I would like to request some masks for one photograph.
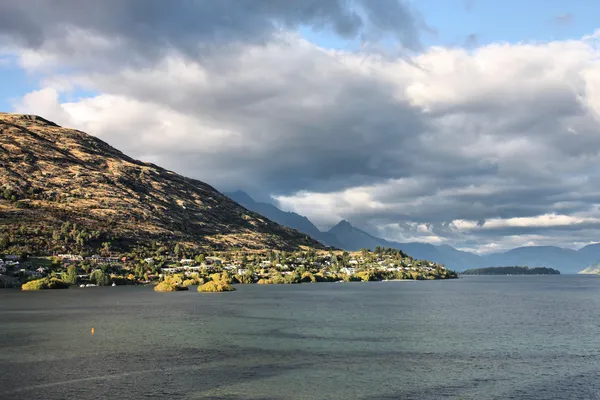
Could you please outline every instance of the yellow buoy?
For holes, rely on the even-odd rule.
[[[92,336],[95,332],[95,330],[92,326],[91,331]]]

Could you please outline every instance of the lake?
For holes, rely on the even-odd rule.
[[[41,292],[0,291],[0,399],[135,399],[139,398],[202,399],[502,399],[600,399],[600,276],[563,275],[559,276],[471,276],[449,281],[391,282],[279,285],[238,285],[235,293],[199,293],[195,292],[155,293],[151,287],[76,288]]]

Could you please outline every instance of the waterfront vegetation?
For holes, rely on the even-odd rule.
[[[235,290],[232,285],[226,282],[222,281],[209,281],[198,287],[198,292],[220,292],[233,291]]]
[[[220,291],[228,286],[219,286],[214,282],[228,285],[257,283],[262,284],[285,284],[396,280],[427,280],[456,278],[457,274],[441,265],[428,261],[414,259],[399,250],[377,247],[374,252],[366,249],[356,252],[309,249],[295,252],[275,251],[245,251],[211,252],[191,254],[184,244],[178,244],[173,250],[161,249],[153,253],[143,251],[124,254],[117,254],[104,252],[100,255],[63,254],[44,257],[28,257],[24,255],[4,255],[5,262],[0,263],[0,275],[27,285],[27,288],[54,288],[48,283],[53,279],[68,285],[93,285],[98,286],[140,284],[156,284],[155,291],[173,291],[186,290],[189,286],[198,285],[201,291]]]
[[[22,285],[22,291],[30,291],[50,289],[67,289],[70,285],[70,284],[59,279],[55,278],[42,278],[27,282]]]
[[[506,267],[490,267],[486,268],[470,269],[465,271],[460,274],[465,275],[547,275],[560,274],[560,271],[551,268],[543,267],[538,267],[530,268],[526,266],[508,266]]]

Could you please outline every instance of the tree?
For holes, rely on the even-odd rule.
[[[110,254],[111,245],[110,242],[105,242],[103,243],[102,244],[102,249],[101,251],[104,256],[109,256]]]
[[[134,273],[136,277],[140,277],[141,278],[144,274],[145,270],[143,266],[141,264],[137,264],[134,269]]]
[[[105,286],[109,284],[110,280],[110,278],[101,270],[94,270],[90,276],[90,280],[94,283],[100,286]]]
[[[64,281],[70,284],[76,284],[77,280],[77,269],[75,265],[70,265],[67,269],[66,273],[63,276],[63,281]]]
[[[3,250],[7,248],[10,244],[10,237],[7,235],[4,235],[0,236],[0,250]]]
[[[179,243],[178,242],[175,246],[174,251],[175,256],[179,259],[181,252],[181,248]]]

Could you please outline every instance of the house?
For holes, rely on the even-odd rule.
[[[83,257],[79,256],[80,255],[66,254],[59,254],[57,257],[62,260],[71,261],[83,261]]]
[[[181,259],[180,262],[182,264],[190,264],[194,263],[194,260],[190,259]]]
[[[348,275],[352,275],[356,273],[356,268],[352,268],[344,267],[345,268],[341,268],[340,271],[341,272]]]
[[[21,258],[17,255],[6,255],[4,258],[6,260],[17,261]]]
[[[144,261],[149,264],[154,264],[154,259],[152,258],[145,258]]]
[[[36,269],[36,271],[42,274],[44,274],[47,270],[48,269],[44,267],[40,267]]]

